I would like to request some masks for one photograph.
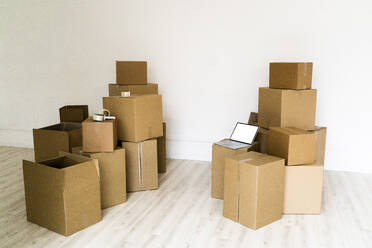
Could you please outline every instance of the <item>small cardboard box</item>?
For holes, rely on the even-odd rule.
[[[165,173],[166,171],[166,123],[163,123],[163,136],[159,138],[157,138],[157,144],[158,162],[158,173]]]
[[[66,154],[38,162],[32,162],[23,160],[23,168],[24,184],[26,204],[27,220],[34,223],[66,236],[70,235],[101,220],[100,181],[97,161],[81,156],[73,154]]]
[[[116,78],[117,84],[122,84],[126,85],[135,84],[147,84],[147,62],[145,61],[116,61]]]
[[[285,174],[284,197],[283,214],[321,214],[323,184],[324,162],[326,135],[326,127],[320,127],[314,131],[316,138],[316,161],[311,165],[289,166],[285,166]]]
[[[278,62],[270,63],[270,67],[269,84],[270,88],[295,89],[311,89],[312,83],[312,77],[313,63],[309,62],[296,62],[290,63]]]
[[[315,89],[303,90],[289,90],[265,88],[259,88],[258,121],[260,127],[268,128],[273,127],[295,127],[306,130],[314,130],[315,126],[316,100],[316,95],[317,91]]]
[[[88,118],[88,105],[66,105],[68,106],[64,106],[59,109],[60,117],[60,122],[81,122]]]
[[[225,161],[226,157],[234,156],[234,155],[242,153],[246,153],[248,151],[253,151],[258,149],[258,143],[253,143],[251,146],[239,149],[233,149],[223,146],[216,144],[212,144],[212,177],[211,194],[212,198],[223,199],[224,189],[224,177]]]
[[[289,128],[271,127],[268,134],[267,152],[268,154],[280,157],[285,158],[286,162],[286,165],[297,165],[310,164],[314,163],[315,157],[315,141],[316,143],[315,133],[296,128]]]
[[[116,116],[118,123],[118,139],[123,141],[138,142],[163,136],[162,100],[162,95],[140,95],[142,96],[118,97],[120,96],[103,97],[103,107],[111,112],[111,115]]]
[[[224,186],[224,193],[223,216],[239,223],[253,229],[257,229],[282,218],[283,208],[284,168],[284,159],[256,152],[249,152],[247,153],[241,153],[232,157],[226,158]]]
[[[67,122],[53,125],[38,129],[33,129],[33,139],[34,145],[35,161],[39,161],[44,160],[48,158],[57,156],[59,151],[71,152],[72,147],[78,146],[82,146],[82,127],[81,123],[68,123]]]
[[[250,115],[248,122],[249,125],[253,125],[258,126],[258,113],[256,112],[251,112]]]
[[[158,177],[157,154],[157,139],[152,139],[141,142],[122,142],[122,146],[126,151],[126,164],[127,186],[127,191],[131,192],[156,189],[158,188]]]
[[[109,153],[89,153],[83,152],[82,147],[74,147],[72,150],[73,153],[79,154],[93,159],[97,159],[99,164],[100,177],[101,195],[101,205],[102,209],[126,202],[127,197],[126,184],[126,164],[125,149],[121,148],[116,148],[113,152]]]
[[[117,135],[117,120],[107,120],[100,122],[94,121],[92,117],[90,117],[82,123],[82,141],[83,145],[82,146],[84,152],[113,152],[118,142]]]
[[[148,83],[150,84],[142,85],[125,85],[113,84],[109,84],[109,96],[121,96],[121,92],[128,91],[133,95],[140,95],[153,94],[157,95],[158,93],[158,84],[152,83]]]

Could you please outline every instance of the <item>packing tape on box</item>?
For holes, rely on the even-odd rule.
[[[115,119],[115,117],[110,116],[110,111],[106,109],[103,109],[99,112],[101,113],[95,113],[93,116],[93,120],[96,121],[101,122],[107,119]]]
[[[121,94],[122,97],[129,97],[130,95],[130,91],[122,91]]]

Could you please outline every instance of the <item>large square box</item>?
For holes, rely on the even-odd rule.
[[[103,108],[109,110],[111,114],[117,118],[118,126],[118,139],[123,141],[138,142],[163,136],[162,100],[162,95],[140,95],[142,96],[118,97],[120,96],[103,97]]]
[[[158,162],[158,172],[161,173],[165,173],[166,171],[166,123],[163,123],[163,136],[158,138],[157,139],[157,144]]]
[[[224,186],[224,193],[223,216],[239,223],[253,229],[257,229],[275,221],[281,219],[283,210],[284,171],[284,159],[256,152],[250,152],[246,153],[241,153],[232,157],[226,158]]]
[[[284,203],[283,208],[283,214],[320,214],[322,206],[323,185],[324,169],[325,146],[326,140],[326,127],[319,127],[314,131],[316,138],[316,159],[314,163],[310,165],[290,166],[285,167]]]
[[[274,62],[270,63],[270,67],[269,84],[270,88],[295,89],[311,89],[312,83],[312,77],[313,63],[309,62],[294,62],[290,63],[280,62]]]
[[[259,144],[255,142],[250,146],[238,149],[233,149],[223,146],[216,144],[216,143],[212,145],[212,174],[211,195],[213,198],[222,199],[224,198],[224,180],[225,162],[225,158],[236,155],[240,153],[244,153],[258,149]],[[222,141],[227,139],[223,139]]]
[[[117,120],[106,120],[101,122],[95,121],[90,117],[82,123],[82,146],[84,152],[113,152],[118,142],[117,135]]]
[[[126,85],[135,84],[147,84],[147,62],[145,61],[116,61],[116,78],[117,84],[122,84]]]
[[[23,171],[26,205],[27,220],[34,223],[66,236],[70,235],[101,220],[101,210],[99,172],[97,161],[82,156],[71,154],[65,154],[50,159],[37,162],[23,160]]]
[[[152,139],[141,142],[122,142],[122,146],[126,151],[126,164],[127,186],[127,191],[130,192],[157,189],[158,187],[158,176],[157,153],[157,139]]]
[[[296,128],[289,128],[271,127],[268,134],[267,152],[268,154],[280,157],[285,158],[286,162],[286,165],[295,165],[310,164],[314,163],[315,157],[315,148],[316,138],[314,132],[304,130]]]
[[[126,162],[125,149],[121,148],[117,148],[112,152],[108,153],[108,152],[91,153],[83,152],[82,147],[74,147],[72,150],[73,153],[89,157],[93,159],[97,159],[99,166],[100,175],[101,197],[101,205],[102,209],[126,202],[127,197],[126,184]]]
[[[150,84],[142,85],[127,85],[113,84],[109,84],[109,96],[121,96],[121,92],[129,91],[132,95],[140,95],[153,94],[157,95],[158,93],[158,84],[152,83],[148,83]]]
[[[69,123],[65,122],[38,129],[33,129],[33,137],[34,147],[35,161],[39,161],[44,160],[48,158],[57,156],[59,151],[71,152],[72,147],[78,146],[82,146],[82,127],[81,123]]]
[[[88,105],[66,105],[68,106],[64,106],[59,109],[60,117],[60,122],[81,122],[88,118]]]
[[[259,126],[264,128],[277,127],[295,127],[306,130],[314,130],[315,126],[316,102],[316,95],[317,91],[315,89],[303,90],[289,90],[265,88],[259,88],[258,120]]]

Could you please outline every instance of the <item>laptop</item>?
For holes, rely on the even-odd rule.
[[[233,149],[238,149],[248,147],[253,143],[256,136],[258,132],[259,127],[245,123],[237,122],[231,135],[229,139],[220,141],[215,143],[215,144]]]

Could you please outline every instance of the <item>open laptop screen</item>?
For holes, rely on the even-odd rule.
[[[240,123],[239,121],[236,125],[230,138],[232,140],[244,143],[251,144],[253,143],[254,139],[255,138],[259,127],[257,126],[250,125],[245,123]]]

